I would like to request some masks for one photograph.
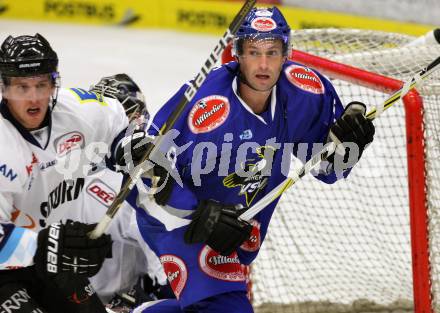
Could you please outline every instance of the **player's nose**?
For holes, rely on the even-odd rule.
[[[43,101],[46,101],[48,96],[47,91],[39,89],[40,88],[31,88],[28,94],[29,99],[31,103],[35,103]]]
[[[39,99],[40,98],[39,95],[38,90],[37,92],[36,88],[30,88],[30,89],[27,95],[28,101],[31,103],[36,103]]]
[[[265,70],[268,68],[268,57],[266,55],[262,54],[259,59],[259,65],[260,69]]]

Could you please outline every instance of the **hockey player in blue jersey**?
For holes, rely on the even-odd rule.
[[[292,153],[305,162],[326,143],[335,138],[341,142],[353,142],[357,148],[338,150],[338,154],[329,158],[315,174],[316,178],[326,183],[334,183],[338,178],[347,176],[354,164],[342,167],[337,164],[353,157],[348,153],[356,153],[358,159],[367,145],[374,139],[374,125],[365,118],[365,105],[354,101],[344,109],[332,85],[325,77],[313,70],[287,60],[289,49],[290,28],[278,8],[252,10],[239,29],[234,40],[234,50],[237,61],[226,64],[211,73],[175,124],[178,135],[172,138],[173,145],[160,147],[171,159],[184,185],[167,184],[167,197],[154,206],[146,200],[142,190],[131,194],[129,201],[140,209],[137,214],[138,224],[144,238],[159,256],[177,299],[144,304],[133,312],[206,312],[251,313],[253,309],[247,297],[244,267],[255,259],[264,240],[277,201],[273,202],[248,222],[238,219],[240,214],[280,183],[288,173]],[[161,127],[186,91],[186,84],[163,106],[154,119],[154,126]]]

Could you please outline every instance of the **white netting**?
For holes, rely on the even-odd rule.
[[[347,180],[340,181],[333,185],[326,185],[309,176],[296,184],[284,194],[271,222],[267,238],[252,270],[254,305],[257,312],[283,313],[292,312],[349,312],[412,311],[413,303],[412,270],[410,235],[405,125],[403,104],[398,102],[375,121],[376,133],[374,142],[365,152],[361,160]],[[440,55],[440,46],[404,47],[413,37],[369,31],[343,30],[305,30],[292,33],[292,42],[296,50],[301,50],[384,75],[405,81]],[[424,101],[425,139],[427,157],[429,217],[433,296],[433,305],[437,308],[437,299],[440,295],[438,282],[440,235],[439,215],[440,201],[440,161],[440,122],[440,75],[434,74],[420,90]],[[359,100],[369,105],[381,104],[388,95],[353,84],[334,79],[333,82],[344,104],[354,100]]]

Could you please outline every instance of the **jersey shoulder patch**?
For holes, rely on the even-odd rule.
[[[305,91],[315,94],[325,94],[325,88],[323,83],[318,75],[312,70],[306,67],[300,65],[292,64],[285,68],[284,72],[289,82],[295,86]]]
[[[201,133],[206,133],[211,131],[219,127],[225,122],[229,115],[230,109],[230,105],[229,101],[226,97],[218,95],[211,95],[201,99],[196,102],[189,113],[188,118],[188,126],[192,132],[196,134]]]

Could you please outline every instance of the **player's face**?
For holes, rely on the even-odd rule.
[[[243,44],[243,53],[239,56],[240,68],[241,71],[248,83],[253,89],[260,91],[269,91],[276,83],[279,77],[283,63],[287,60],[283,53],[283,45],[281,40],[266,39],[264,40],[245,40]]]
[[[42,123],[46,115],[51,97],[54,93],[55,87],[51,79],[49,74],[45,75],[42,75],[30,77],[14,77],[10,78],[10,83],[5,87],[3,96],[7,101],[8,108],[14,118],[25,128],[29,130],[38,129]]]

